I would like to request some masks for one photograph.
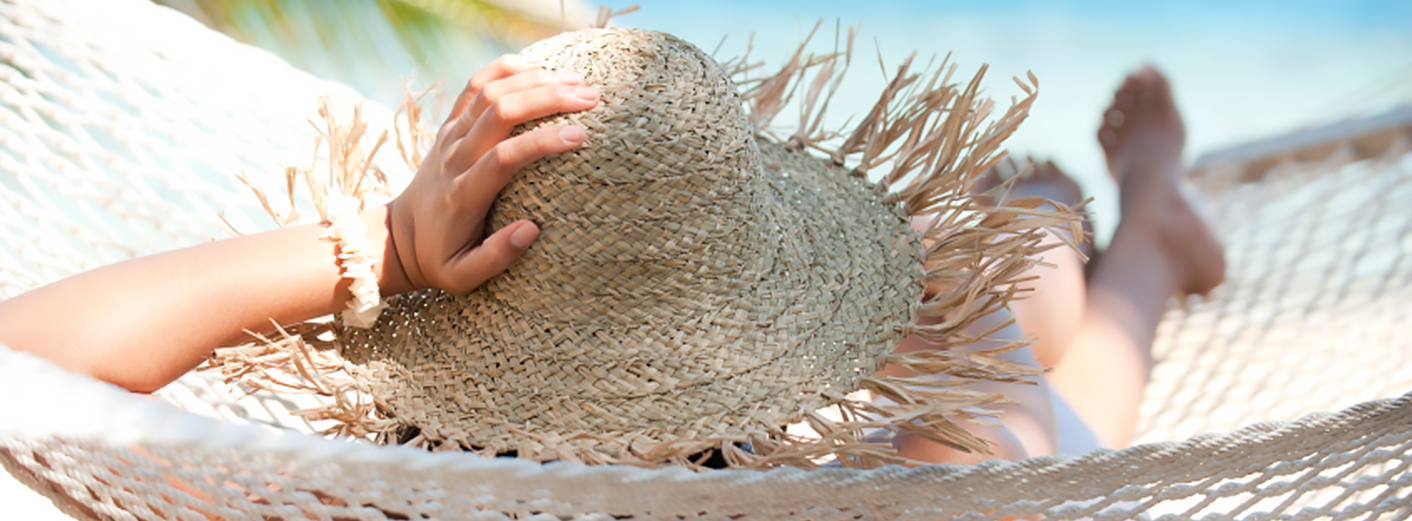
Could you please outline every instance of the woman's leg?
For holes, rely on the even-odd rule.
[[[1005,429],[997,431],[974,430],[998,443],[996,456],[1010,458],[1050,454],[1056,444],[1054,413],[1047,398],[1051,385],[1108,446],[1123,447],[1131,440],[1151,364],[1150,347],[1170,296],[1207,292],[1223,281],[1225,265],[1221,247],[1177,190],[1185,130],[1165,79],[1153,69],[1146,69],[1129,77],[1116,94],[1098,135],[1119,188],[1122,219],[1114,238],[1085,278],[1080,255],[1066,246],[1049,250],[1042,260],[1054,266],[1032,269],[1033,280],[1021,284],[1031,290],[1026,298],[1010,303],[1019,325],[1001,331],[1004,340],[1028,336],[1036,340],[1033,356],[1028,349],[1015,352],[1018,357],[1034,356],[1042,367],[1052,367],[1047,385],[988,384],[987,391],[1002,392],[1021,402],[1004,410]],[[1071,205],[1083,200],[1076,184],[1051,164],[1037,164],[1032,175],[1017,181],[1001,201],[1036,196]],[[913,459],[958,463],[985,459],[903,439],[899,447]],[[899,351],[930,348],[918,339],[907,339]],[[1058,242],[1075,238],[1053,234],[1048,240]],[[990,321],[1007,319],[1009,314],[997,313]]]
[[[1052,367],[1057,364],[1072,341],[1084,314],[1086,295],[1084,270],[1085,258],[1093,255],[1090,226],[1084,221],[1085,236],[1076,236],[1067,229],[1050,229],[1044,243],[1052,247],[1040,255],[1041,265],[1028,270],[1025,276],[1030,279],[1018,284],[1022,291],[1020,297],[1010,302],[1010,308],[1025,334],[1033,340],[1032,349],[1041,367]],[[1085,198],[1079,186],[1051,162],[1032,162],[1024,159],[1019,166],[1006,162],[989,174],[978,187],[978,191],[987,190],[1008,180],[1008,175],[1019,175],[997,197],[999,205],[1022,198],[1038,197],[1074,208],[1081,204]]]
[[[1067,350],[1049,375],[1052,385],[1108,445],[1122,448],[1130,442],[1152,362],[1150,348],[1170,296],[1207,293],[1224,279],[1225,262],[1220,245],[1178,191],[1185,128],[1163,75],[1147,67],[1128,78],[1116,94],[1098,135],[1111,171],[1119,185],[1122,219],[1108,248],[1097,261],[1088,280],[1085,312]]]
[[[1042,377],[1032,383],[979,382],[966,385],[966,389],[980,392],[1001,394],[1015,403],[989,407],[999,412],[1000,429],[964,422],[961,427],[992,443],[991,454],[968,453],[949,448],[919,437],[900,435],[894,443],[900,455],[913,460],[934,463],[971,464],[992,458],[1013,460],[1052,454],[1055,446],[1055,424],[1050,403],[1051,389]],[[964,334],[978,336],[1006,321],[1010,324],[963,348],[969,352],[997,348],[1022,338],[1023,334],[1008,311],[1002,310],[982,318],[967,328]],[[1008,361],[1037,366],[1036,360],[1029,346],[999,356]],[[895,350],[900,353],[938,348],[918,337],[908,337]],[[886,366],[880,374],[905,377],[914,375],[894,366]]]
[[[999,413],[1000,427],[995,428],[964,422],[962,427],[991,442],[991,454],[967,453],[936,444],[922,438],[902,435],[894,442],[900,455],[913,460],[935,463],[970,464],[992,458],[1015,459],[1053,454],[1055,449],[1055,421],[1051,404],[1052,389],[1042,376],[1027,383],[982,382],[965,385],[968,390],[1003,395],[1015,403],[990,407]],[[1001,309],[970,324],[961,334],[980,339],[960,349],[968,351],[979,351],[998,348],[1034,335],[1029,329],[1022,330],[1017,310]],[[1011,195],[996,202],[1022,197],[1040,196],[1053,200],[1062,199],[1044,182],[1036,182],[1028,178],[1014,184]],[[1082,261],[1072,249],[1061,245],[1050,253],[1062,250],[1073,259],[1057,259],[1080,277],[1070,292],[1072,297],[1082,298]],[[1005,360],[1035,367],[1044,367],[1032,344],[999,356]],[[901,353],[940,348],[918,337],[910,337],[903,340],[895,351]],[[879,374],[908,377],[911,373],[894,366],[886,366]],[[1001,181],[998,173],[993,171],[984,182],[994,187]],[[1056,299],[1067,291],[1053,289],[1046,293],[1048,299]],[[927,219],[917,217],[912,224],[919,229],[926,227]],[[1051,287],[1063,282],[1063,277],[1050,277],[1047,281]],[[925,323],[937,323],[941,319],[923,319]],[[1079,195],[1077,185],[1073,185],[1074,194]],[[1052,271],[1043,268],[1031,271]]]

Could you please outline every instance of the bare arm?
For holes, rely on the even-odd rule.
[[[339,311],[352,296],[336,262],[334,243],[319,239],[324,228],[310,224],[196,246],[111,265],[50,284],[0,303],[0,343],[47,358],[62,367],[137,391],[157,390],[198,364],[212,349],[246,340],[248,331],[271,330],[271,321],[291,323]],[[431,286],[464,295],[514,262],[538,236],[537,226],[520,220],[490,234],[485,228],[485,214],[498,191],[527,163],[581,145],[586,133],[579,127],[546,127],[511,138],[510,133],[516,125],[555,113],[585,110],[597,105],[597,90],[578,87],[579,78],[547,71],[509,55],[471,77],[409,188],[385,207],[372,208],[361,215],[373,248],[381,293],[388,295]]]
[[[322,226],[306,225],[200,245],[102,267],[0,302],[0,340],[11,347],[40,355],[71,371],[86,374],[137,391],[150,392],[170,382],[200,362],[214,347],[239,343],[249,338],[244,331],[269,331],[272,319],[286,324],[337,311],[351,298],[346,278],[342,280],[331,242],[320,240]],[[375,246],[386,242],[386,227],[377,219],[387,213],[382,206],[363,215]],[[388,262],[380,264],[384,288],[390,282]],[[406,283],[388,290],[406,289]]]

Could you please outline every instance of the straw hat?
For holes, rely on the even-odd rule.
[[[742,95],[726,70],[694,46],[667,34],[631,29],[596,29],[566,33],[537,43],[522,52],[556,70],[574,70],[602,91],[601,105],[587,112],[557,116],[528,126],[574,123],[589,129],[585,146],[535,162],[505,188],[491,210],[491,230],[523,218],[540,224],[541,237],[518,263],[465,298],[430,290],[397,296],[372,329],[339,328],[337,353],[353,387],[373,402],[320,415],[342,420],[341,433],[374,435],[385,441],[545,460],[692,465],[713,452],[732,466],[807,464],[830,452],[861,466],[893,461],[884,446],[861,439],[867,426],[915,430],[950,444],[976,449],[982,445],[951,423],[996,398],[949,388],[973,379],[1007,379],[1025,371],[985,357],[934,354],[889,355],[906,334],[923,333],[939,341],[1009,297],[1003,281],[1030,264],[1026,256],[1037,244],[1014,214],[990,213],[969,203],[965,191],[976,174],[1001,157],[995,146],[1019,122],[1032,96],[982,133],[979,124],[989,106],[975,101],[975,82],[966,90],[944,83],[908,96],[896,80],[880,106],[895,104],[903,117],[876,110],[843,145],[864,151],[863,168],[915,134],[912,146],[891,158],[920,165],[904,189],[889,191],[907,171],[899,168],[877,185],[867,181],[862,168],[845,168],[846,149],[825,160],[805,150],[826,134],[802,132],[780,142],[761,135],[760,107],[779,105],[801,70],[821,63],[834,64],[843,56],[803,57]],[[905,381],[872,376],[886,362],[957,378]],[[784,426],[807,419],[823,437],[805,439],[785,433]],[[901,405],[879,406],[846,396],[864,388]],[[926,235],[911,230],[910,215],[940,214]],[[942,291],[923,305],[927,260]],[[948,314],[947,324],[918,329],[918,317]],[[844,418],[831,420],[812,411],[835,406]]]

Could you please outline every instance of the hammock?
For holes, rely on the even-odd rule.
[[[1313,145],[1294,139],[1214,157],[1192,175],[1229,251],[1230,279],[1212,298],[1171,312],[1159,329],[1157,364],[1144,406],[1138,445],[1130,449],[967,466],[706,472],[535,463],[324,439],[289,411],[310,405],[288,396],[253,395],[244,399],[210,375],[190,374],[158,393],[176,407],[68,374],[31,355],[0,349],[0,461],[13,478],[53,501],[55,508],[78,519],[444,519],[989,519],[1040,515],[1052,519],[1408,519],[1412,509],[1412,395],[1391,399],[1412,388],[1412,346],[1398,330],[1412,301],[1412,209],[1397,202],[1412,200],[1409,116],[1322,133]],[[325,92],[354,103],[356,94],[293,69],[267,53],[234,42],[176,13],[140,0],[0,0],[0,298],[106,263],[224,236],[220,214],[239,230],[255,230],[265,214],[232,173],[241,172],[277,193],[285,165],[307,164],[313,132],[307,122]],[[367,104],[363,112],[372,122],[391,122],[389,111]],[[400,161],[381,162],[393,176]]]

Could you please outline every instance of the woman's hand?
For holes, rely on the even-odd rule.
[[[63,368],[143,392],[159,389],[208,357],[212,349],[249,340],[249,331],[266,331],[273,324],[293,323],[342,310],[351,297],[349,278],[342,278],[334,244],[320,238],[326,229],[317,225],[300,225],[204,244],[113,264],[50,284],[0,302],[0,343],[47,358]],[[544,128],[509,138],[516,125],[552,114],[589,109],[597,104],[597,90],[581,87],[577,76],[552,73],[508,55],[473,76],[409,188],[389,205],[362,213],[375,258],[383,259],[380,285],[385,295],[431,286],[463,295],[506,268],[521,255],[538,234],[538,227],[527,221],[516,222],[486,237],[485,219],[488,208],[503,186],[525,165],[547,155],[571,149],[585,141],[585,130],[577,127]]]
[[[388,205],[388,227],[397,258],[402,277],[393,272],[382,282],[384,295],[432,286],[462,296],[506,269],[525,252],[540,231],[530,220],[517,221],[491,233],[485,229],[487,212],[499,192],[517,172],[535,160],[579,146],[587,138],[584,128],[575,126],[544,127],[510,138],[517,125],[550,115],[588,110],[598,104],[599,91],[581,84],[583,79],[575,73],[549,71],[514,54],[502,57],[472,77],[454,105],[452,113],[439,130],[435,141],[409,187]]]

